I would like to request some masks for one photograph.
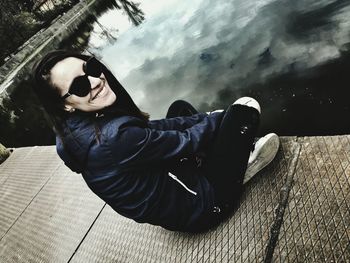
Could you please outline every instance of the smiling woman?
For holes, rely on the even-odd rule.
[[[102,72],[102,66],[94,57],[86,61],[75,57],[68,57],[57,63],[50,71],[52,85],[56,87],[61,95],[62,99],[65,100],[65,110],[69,111],[73,111],[76,109],[88,112],[100,110],[114,103],[116,99],[116,94],[111,89],[107,80]]]
[[[165,119],[149,121],[149,115],[140,111],[126,91],[108,69],[96,59],[92,57],[65,51],[53,51],[48,54],[35,65],[33,74],[35,82],[34,89],[51,119],[56,133],[56,145],[59,156],[71,170],[81,174],[91,190],[120,214],[141,223],[148,223],[161,226],[170,230],[193,232],[203,231],[217,224],[231,212],[242,191],[242,184],[247,182],[273,159],[277,152],[279,143],[277,135],[271,134],[259,140],[252,152],[254,137],[257,131],[261,109],[257,101],[248,97],[239,99],[225,111],[221,110],[208,113],[199,113],[187,102],[177,101],[172,104]]]
[[[33,88],[42,103],[55,132],[61,135],[63,131],[65,123],[71,113],[77,110],[77,114],[85,114],[93,119],[96,115],[111,114],[118,116],[128,114],[148,121],[149,115],[140,111],[126,91],[105,65],[99,62],[96,58],[89,56],[69,51],[61,50],[57,50],[48,53],[34,65],[32,74],[34,83]],[[118,93],[118,101],[116,98]]]

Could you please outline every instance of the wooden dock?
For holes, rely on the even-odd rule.
[[[146,224],[139,224],[120,216],[89,190],[80,175],[71,172],[62,162],[57,155],[54,146],[17,148],[5,162],[0,165],[0,262],[163,262],[350,262],[350,136],[330,136],[328,137],[283,137],[281,147],[277,157],[270,166],[261,172],[247,184],[239,206],[233,216],[218,227],[206,233],[194,235],[172,232]]]

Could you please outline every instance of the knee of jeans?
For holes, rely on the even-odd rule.
[[[243,105],[254,108],[260,113],[261,113],[261,108],[259,103],[258,102],[258,101],[251,97],[242,97],[238,99],[231,105],[238,105],[236,104]]]
[[[175,101],[171,104],[169,108],[174,108],[172,107],[181,108],[185,106],[189,105],[189,103],[183,100],[177,100]]]
[[[258,126],[260,121],[260,114],[258,110],[252,107],[247,106],[247,105],[238,104],[234,104],[230,106],[228,111],[232,111],[232,113],[235,117],[235,120],[239,123],[246,124],[250,124],[254,126]]]
[[[250,108],[249,110],[256,111],[253,113],[248,113],[248,114],[244,116],[244,114],[238,123],[238,127],[240,135],[243,136],[249,140],[247,141],[253,140],[256,135],[257,134],[260,122],[260,114],[254,109]]]

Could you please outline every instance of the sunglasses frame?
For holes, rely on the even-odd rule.
[[[62,96],[61,97],[62,100],[64,100],[68,97],[72,95],[75,95],[81,97],[85,97],[91,90],[91,84],[88,78],[88,76],[99,78],[102,72],[102,68],[101,63],[94,57],[92,57],[83,63],[83,69],[84,75],[81,75],[74,78],[71,85],[70,86],[68,92]],[[78,93],[73,90],[79,90],[79,89],[83,91],[83,92]],[[93,68],[89,67],[89,64],[93,65]],[[76,84],[74,84],[78,82],[80,83],[80,85]]]

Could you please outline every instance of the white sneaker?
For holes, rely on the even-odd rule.
[[[240,98],[233,103],[232,105],[238,104],[245,105],[251,107],[252,107],[258,110],[261,115],[261,108],[259,104],[254,98],[248,97],[242,97]]]
[[[275,157],[278,151],[279,147],[279,140],[278,136],[274,133],[270,133],[259,139],[255,144],[254,150],[250,155],[246,172],[244,177],[243,184],[247,183],[251,178],[269,164]]]

